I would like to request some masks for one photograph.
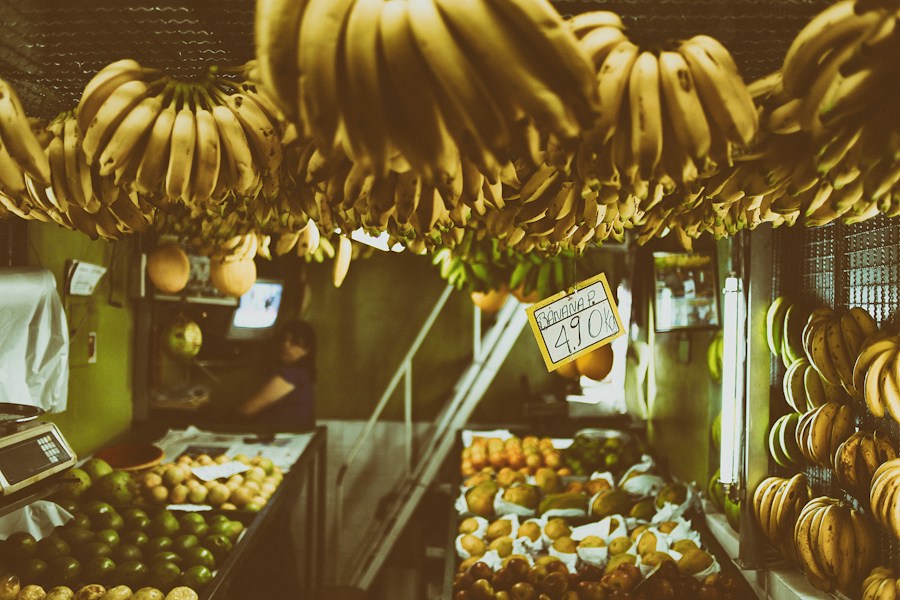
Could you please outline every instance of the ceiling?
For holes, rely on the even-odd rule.
[[[173,76],[189,77],[205,70],[209,64],[236,65],[253,58],[253,20],[254,0],[131,1],[125,0],[0,0],[0,76],[16,88],[30,116],[49,118],[74,107],[87,81],[103,66],[115,60],[130,57],[147,66],[161,68]],[[581,0],[553,0],[560,13],[567,15],[598,9],[610,9],[622,15],[631,36],[646,44],[654,45],[702,32],[718,38],[731,50],[748,81],[777,69],[792,38],[814,14],[830,3],[824,0],[620,0],[605,2]]]

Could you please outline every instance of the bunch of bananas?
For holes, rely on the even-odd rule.
[[[782,383],[784,398],[787,404],[798,413],[803,413],[817,408],[829,402],[844,404],[850,399],[840,386],[836,386],[824,381],[814,366],[804,357],[795,361],[787,368]]]
[[[5,81],[0,78],[0,186],[7,194],[20,187],[18,173],[23,173],[42,186],[50,185],[50,168],[48,159],[32,128],[28,118],[14,89]]]
[[[760,482],[753,495],[753,511],[758,525],[768,540],[782,551],[786,557],[796,558],[792,535],[794,525],[802,509],[809,501],[811,493],[804,474],[800,473],[790,478],[770,477]]]
[[[799,413],[790,413],[777,419],[772,426],[767,437],[767,443],[769,454],[778,465],[785,468],[795,468],[803,464],[804,456],[797,442],[797,432],[800,417]]]
[[[888,436],[882,432],[877,430],[873,432],[858,430],[839,446],[836,452],[834,469],[837,480],[851,492],[856,493],[863,491],[868,495],[873,478],[880,465],[897,458],[897,452]]]
[[[618,15],[603,11],[575,15],[569,22],[584,51],[591,57],[597,74],[596,81],[601,105],[604,110],[579,151],[591,157],[578,162],[579,174],[585,181],[621,187],[643,198],[647,196],[652,182],[663,182],[670,189],[676,185],[689,186],[716,166],[730,164],[732,145],[742,148],[749,146],[756,136],[758,125],[756,108],[731,55],[722,44],[710,36],[698,35],[661,51],[642,49],[626,37]]]
[[[156,205],[163,206],[180,202],[192,207],[220,203],[231,193],[241,197],[252,197],[262,192],[271,197],[277,194],[282,153],[283,120],[273,104],[251,84],[240,84],[219,75],[214,67],[196,82],[178,82],[154,69],[146,69],[130,58],[106,66],[87,84],[76,109],[75,117],[81,137],[81,150],[88,165],[102,176],[115,176],[115,185],[139,192]]]
[[[410,170],[436,188],[451,187],[459,176],[460,155],[466,156],[493,183],[501,167],[518,149],[527,147],[531,122],[565,142],[575,142],[582,128],[589,127],[598,110],[592,67],[558,13],[547,0],[520,2],[505,0],[413,0],[405,2],[378,0],[311,0],[304,2],[257,0],[255,34],[260,80],[292,121],[302,126],[326,156],[339,146],[368,173],[378,176]]]
[[[900,539],[900,515],[898,515],[898,506],[900,506],[900,468],[900,459],[895,458],[880,465],[873,475],[870,490],[869,498],[873,516],[876,521],[886,529],[892,533],[895,539]]]
[[[854,370],[864,342],[878,330],[877,324],[872,316],[861,307],[854,307],[846,311],[835,311],[828,307],[819,307],[812,312],[802,332],[802,344],[809,362],[814,366],[825,382],[835,386],[841,386],[852,396],[856,396],[858,391],[854,379]]]
[[[855,596],[863,576],[873,568],[877,550],[875,532],[869,518],[840,500],[822,496],[812,500],[804,506],[794,527],[794,539],[796,554],[807,578],[817,589],[828,592],[836,588],[848,595]]]
[[[852,376],[856,392],[853,396],[865,402],[872,415],[879,418],[889,414],[896,422],[900,423],[900,377],[900,336],[882,331],[868,338],[862,348],[854,366]]]
[[[807,210],[811,225],[818,225],[839,218],[853,224],[881,214],[900,216],[900,198],[894,198],[892,191],[900,181],[900,162],[894,158],[900,148],[896,133],[900,94],[895,75],[900,63],[900,40],[896,35],[898,7],[862,7],[852,0],[841,0],[815,16],[797,36],[787,52],[782,70],[782,84],[767,119],[768,129],[778,134],[788,134],[790,140],[783,142],[785,154],[792,153],[800,171],[794,177],[816,188],[815,201]]]
[[[854,431],[854,417],[852,409],[849,405],[830,402],[801,415],[796,428],[796,441],[800,451],[810,463],[824,467],[833,467],[835,455],[840,445],[849,438]]]
[[[863,580],[861,588],[862,592],[861,600],[896,600],[900,595],[900,580],[896,579],[892,570],[886,567],[880,566],[874,568],[868,576]]]

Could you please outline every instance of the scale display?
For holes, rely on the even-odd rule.
[[[0,489],[5,496],[74,465],[76,457],[52,423],[43,423],[34,427],[0,438]]]

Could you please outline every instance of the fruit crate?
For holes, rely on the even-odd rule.
[[[873,316],[881,328],[898,325],[898,309],[900,305],[900,222],[880,217],[854,225],[836,223],[816,228],[795,227],[778,229],[773,237],[773,298],[782,295],[810,306],[825,305],[835,309],[861,306]],[[838,484],[831,469],[820,467],[805,467],[804,471],[815,496],[822,495],[845,499],[855,507],[871,515],[866,498],[861,501],[849,494]],[[889,417],[875,418],[863,403],[852,402],[856,426],[872,431],[875,427],[888,433],[895,448],[900,447],[900,425]],[[900,543],[886,530],[879,527],[879,563],[900,570]],[[780,360],[773,357],[771,387],[773,421],[782,406],[783,398],[781,383],[785,370]],[[781,476],[790,475],[789,470],[779,467],[770,458],[770,472]]]

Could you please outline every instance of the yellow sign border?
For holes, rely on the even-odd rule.
[[[626,333],[613,295],[606,277],[605,273],[600,273],[575,285],[573,289],[561,291],[526,308],[526,314],[546,366],[549,372],[553,372],[563,365],[573,361],[579,357],[600,347],[609,344]],[[558,362],[554,363],[550,357],[543,337],[534,316],[535,311],[579,291],[596,283],[597,281],[601,281],[619,330],[616,334],[584,348]]]

